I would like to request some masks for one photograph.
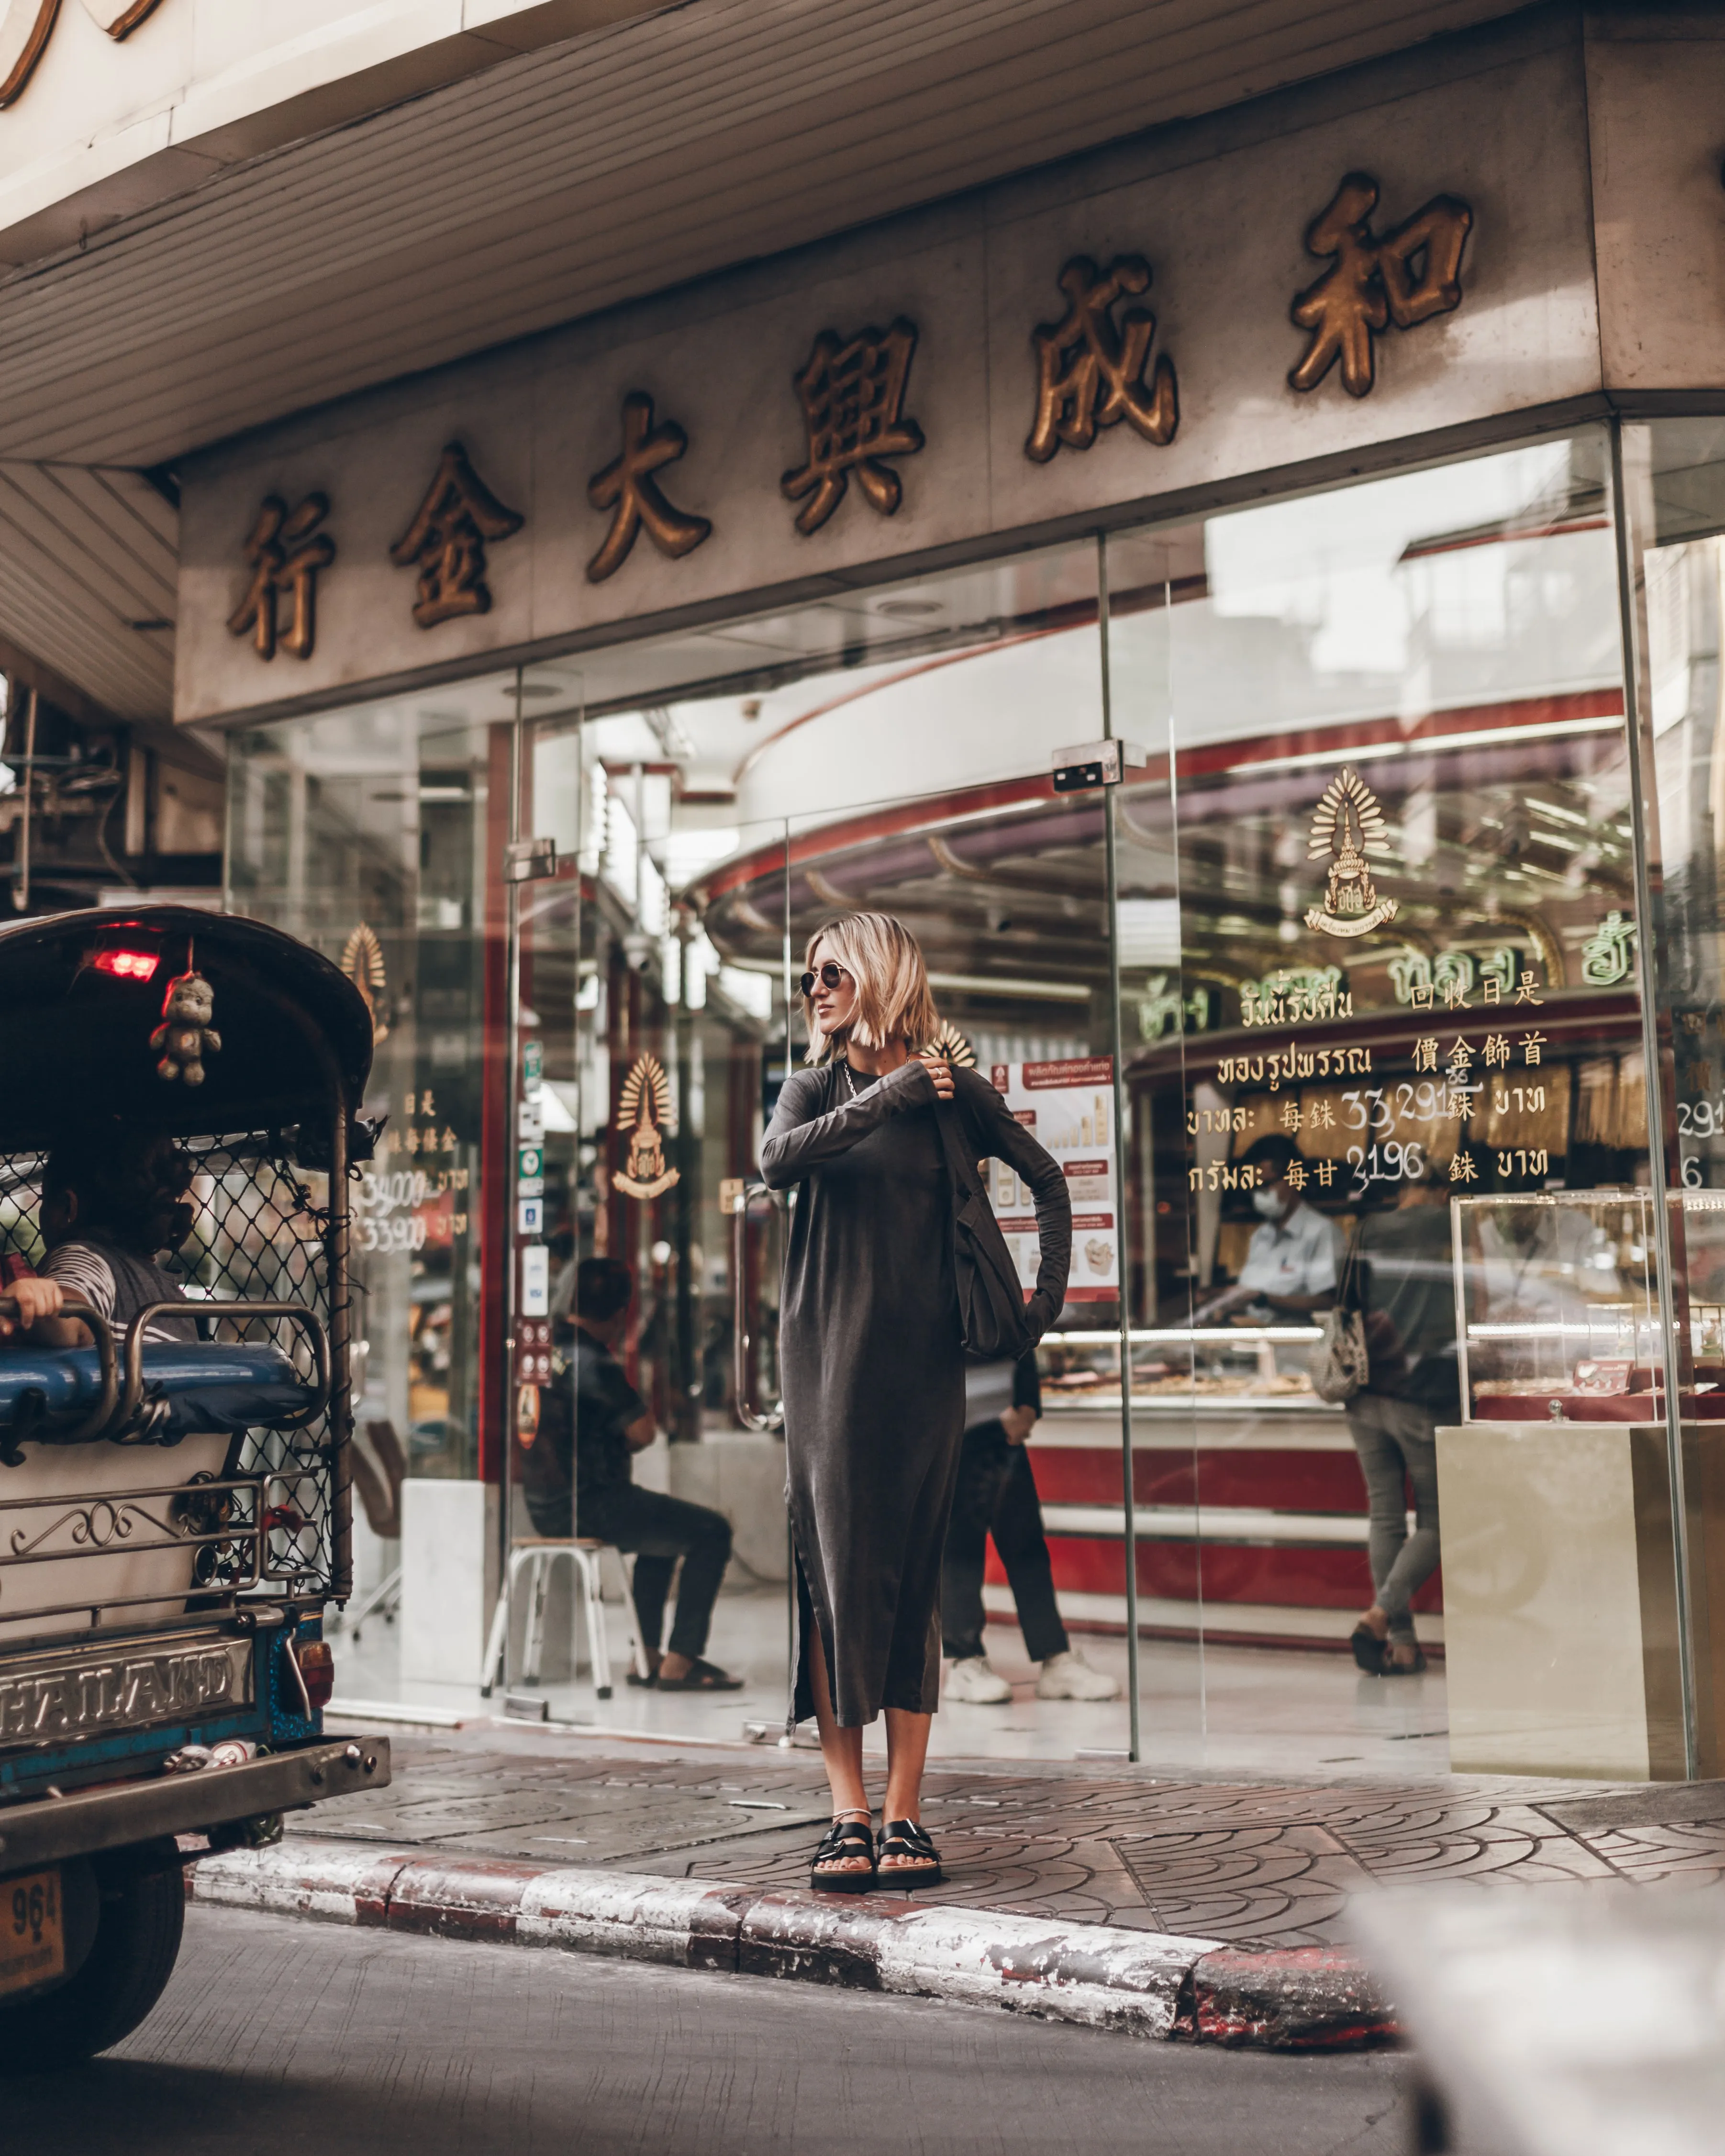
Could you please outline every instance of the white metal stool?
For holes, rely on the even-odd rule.
[[[584,1608],[589,1658],[598,1698],[608,1699],[613,1691],[603,1594],[602,1562],[608,1552],[616,1555],[623,1578],[624,1603],[632,1664],[639,1674],[645,1674],[627,1568],[613,1546],[588,1537],[521,1537],[511,1543],[506,1584],[497,1601],[480,1686],[481,1697],[489,1697],[504,1673],[511,1614],[517,1580],[525,1571],[529,1597],[523,1655],[523,1681],[538,1682],[543,1646],[545,1604],[552,1568],[559,1558],[567,1558],[572,1567],[578,1594],[573,1621],[578,1625]]]

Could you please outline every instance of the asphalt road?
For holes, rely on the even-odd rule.
[[[1406,2156],[1400,2099],[1408,2062],[1391,2053],[1302,2057],[1187,2049],[988,2011],[752,1979],[675,1971],[526,1949],[470,1945],[193,1907],[177,1974],[157,2012],[123,2047],[72,2074],[11,2081],[1,2091],[8,2145],[100,2156],[487,2156],[640,2151],[656,2156],[767,2156],[778,2151],[995,2156],[1127,2151],[1189,2156]]]

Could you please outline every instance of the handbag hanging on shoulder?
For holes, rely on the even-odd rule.
[[[977,1362],[1014,1361],[1034,1347],[1038,1335],[1027,1317],[1026,1301],[1015,1265],[978,1177],[972,1147],[964,1134],[957,1104],[937,1103],[937,1118],[952,1184],[953,1252],[962,1333],[968,1358]]]
[[[1363,1314],[1358,1306],[1355,1245],[1351,1244],[1334,1306],[1321,1317],[1322,1338],[1312,1355],[1309,1369],[1313,1390],[1319,1399],[1331,1404],[1344,1404],[1358,1394],[1368,1380],[1369,1367]]]

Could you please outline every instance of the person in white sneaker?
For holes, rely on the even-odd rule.
[[[983,1587],[987,1540],[991,1532],[1008,1575],[1028,1654],[1042,1666],[1035,1689],[1040,1698],[1105,1701],[1118,1697],[1117,1681],[1092,1667],[1071,1647],[1058,1609],[1038,1495],[1024,1446],[1041,1410],[1034,1352],[1018,1363],[968,1366],[966,1374],[967,1425],[942,1560],[941,1604],[944,1653],[952,1664],[942,1691],[948,1702],[1004,1705],[1013,1697],[1011,1686],[991,1666],[983,1650]]]

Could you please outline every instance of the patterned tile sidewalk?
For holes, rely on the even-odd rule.
[[[1158,1778],[1147,1769],[985,1764],[931,1770],[924,1817],[941,1843],[947,1873],[939,1901],[1269,1946],[1327,1945],[1345,1938],[1348,1897],[1373,1886],[1461,1881],[1495,1887],[1611,1879],[1700,1886],[1725,1879],[1725,1784],[1622,1785],[1471,1777],[1421,1782],[1241,1783]],[[335,1801],[290,1823],[292,1833],[739,1882],[762,1887],[807,1886],[807,1856],[828,1813],[819,1762],[806,1753],[742,1748],[699,1753],[490,1729],[434,1738],[395,1736],[393,1786]]]

